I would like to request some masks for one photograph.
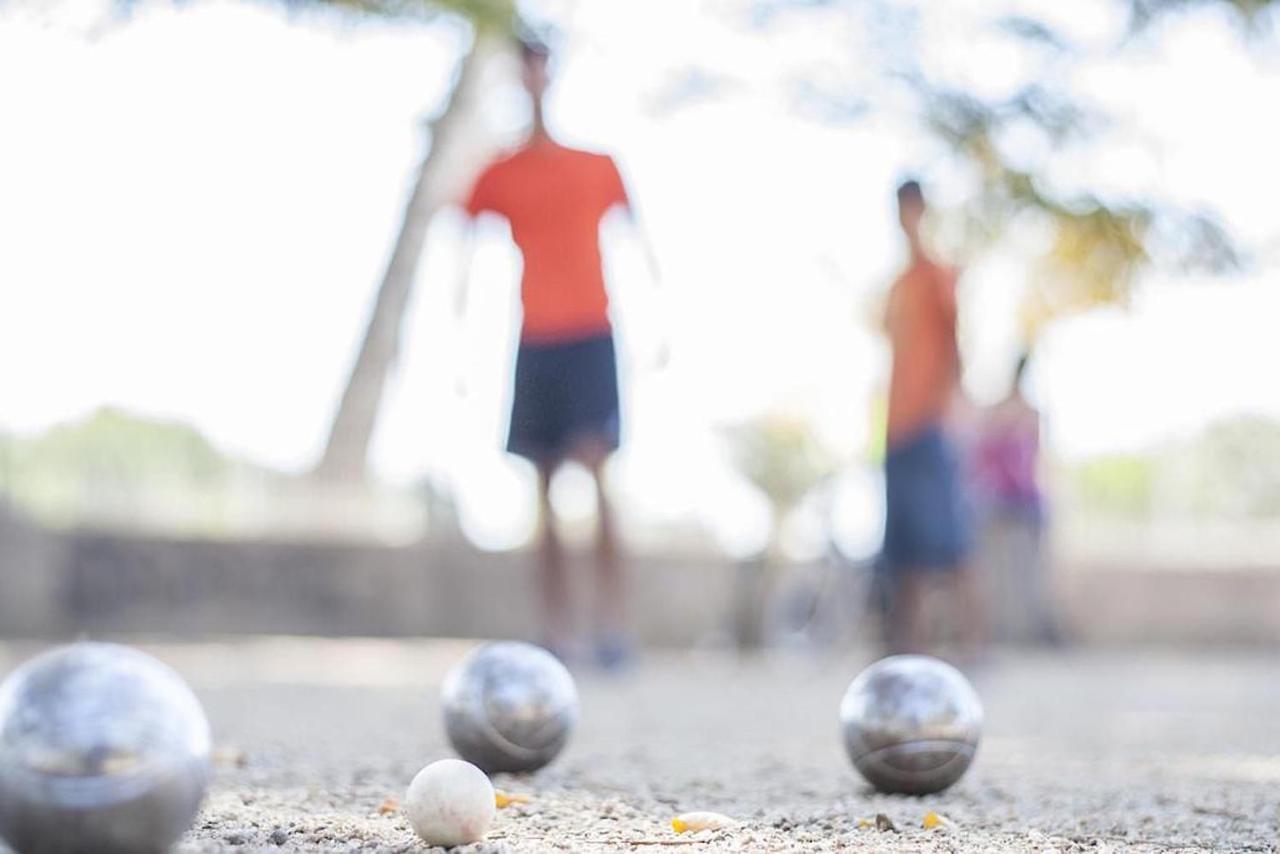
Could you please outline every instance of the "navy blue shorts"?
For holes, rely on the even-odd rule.
[[[612,333],[605,334],[575,341],[546,344],[522,342],[518,348],[507,451],[538,463],[553,463],[567,457],[579,441],[590,438],[614,451],[620,444],[620,413],[616,356]]]
[[[938,426],[931,426],[904,444],[888,449],[885,462],[886,510],[883,568],[888,572],[948,570],[958,568],[969,556],[972,539],[970,516],[961,485],[957,452]]]

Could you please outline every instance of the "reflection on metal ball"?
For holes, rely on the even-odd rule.
[[[190,827],[204,795],[210,772],[210,729],[197,698],[174,671],[143,652],[114,644],[82,643],[49,651],[20,666],[0,686],[0,836],[20,854],[150,854],[166,850]]]
[[[472,650],[446,677],[443,688],[443,705],[447,737],[459,755],[489,773],[533,771],[546,765],[562,751],[579,716],[578,695],[572,676],[559,660],[542,648],[519,642],[492,642]]]
[[[928,656],[900,655],[879,660],[858,675],[847,689],[840,707],[840,718],[846,749],[856,769],[877,789],[890,793],[925,794],[941,791],[956,782],[970,766],[980,740],[983,712],[979,697],[964,676],[949,664]]]

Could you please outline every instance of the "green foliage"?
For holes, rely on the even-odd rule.
[[[1051,319],[1100,304],[1126,303],[1139,273],[1150,266],[1221,273],[1240,266],[1245,258],[1212,210],[1189,209],[1157,195],[1116,198],[1090,191],[1088,175],[1073,175],[1071,187],[1048,179],[1050,168],[1068,147],[1086,147],[1120,117],[1105,116],[1089,105],[1071,100],[1069,81],[1085,60],[1126,50],[1134,36],[1149,31],[1160,21],[1194,9],[1223,8],[1248,32],[1263,32],[1280,0],[1114,0],[1128,12],[1128,25],[1116,33],[1115,44],[1089,48],[1074,43],[1048,21],[1032,15],[1001,15],[1006,4],[994,4],[987,26],[1026,51],[1029,61],[1009,89],[1013,94],[993,99],[955,86],[951,80],[930,78],[921,59],[920,32],[931,7],[885,0],[744,0],[753,26],[772,27],[785,15],[824,15],[826,25],[861,34],[866,43],[857,52],[858,60],[842,76],[817,63],[801,90],[807,102],[824,97],[827,107],[817,112],[829,120],[857,120],[876,114],[904,117],[940,143],[955,161],[950,166],[972,188],[953,226],[941,236],[964,256],[979,253],[1020,227],[1047,234],[1046,248],[1036,266],[1024,309],[1023,332],[1029,343]],[[1013,157],[1007,140],[1037,138],[1039,155]],[[846,78],[823,89],[815,81]]]
[[[130,505],[145,495],[207,493],[224,489],[235,476],[249,471],[249,467],[226,457],[195,429],[179,423],[149,420],[106,407],[79,421],[60,425],[32,438],[7,437],[0,439],[0,486],[15,503],[47,522],[66,525],[83,517],[128,518],[134,512]]]
[[[81,421],[56,426],[32,439],[10,439],[8,450],[12,475],[19,477],[28,472],[52,477],[86,477],[120,483],[164,480],[203,484],[225,477],[233,465],[198,431],[184,424],[149,420],[109,408],[102,408]]]
[[[396,20],[430,20],[442,14],[455,15],[464,18],[480,29],[497,32],[511,32],[516,19],[514,3],[510,0],[280,0],[287,6],[294,10],[317,9],[330,9],[362,16],[371,16]]]
[[[1214,422],[1195,438],[1143,455],[1114,455],[1094,458],[1069,469],[1066,474],[1069,498],[1086,514],[1143,519],[1158,515],[1198,519],[1280,519],[1280,421],[1259,416],[1240,416]]]
[[[58,528],[93,528],[206,538],[285,536],[371,538],[401,543],[421,533],[422,505],[393,489],[321,489],[304,478],[243,461],[222,453],[200,432],[184,424],[102,409],[84,418],[29,437],[0,435],[0,505],[11,504],[19,513],[43,525]]]
[[[1050,190],[1032,170],[1013,165],[996,141],[1017,126],[1035,126],[1055,148],[1088,134],[1100,119],[1050,93],[1045,85],[1035,82],[1008,99],[993,103],[917,80],[913,81],[927,128],[966,163],[976,179],[975,188],[963,210],[961,243],[970,254],[1000,241],[1016,223],[1038,225],[1050,234],[1049,244],[1034,271],[1023,308],[1023,335],[1032,342],[1049,320],[1099,305],[1127,303],[1136,276],[1153,261],[1185,271],[1200,270],[1221,273],[1241,265],[1240,253],[1215,217],[1201,212],[1185,211],[1161,199],[1106,200],[1093,195]],[[1049,38],[1023,24],[1022,37]]]
[[[1280,518],[1280,422],[1259,416],[1242,416],[1215,423],[1208,428],[1191,452],[1193,500],[1189,509],[1199,514],[1251,518]]]
[[[1074,468],[1069,474],[1072,499],[1089,513],[1110,516],[1146,518],[1153,509],[1156,478],[1156,463],[1152,458],[1138,455],[1112,455],[1092,459]]]
[[[353,19],[371,18],[407,22],[431,22],[443,16],[454,16],[465,19],[479,30],[503,34],[513,33],[517,19],[514,0],[251,0],[258,3],[283,7],[292,13],[317,12],[349,17]],[[145,0],[106,0],[117,16],[126,19],[144,5]],[[175,3],[190,3],[196,0],[170,0]]]
[[[1148,27],[1160,19],[1169,15],[1185,12],[1195,8],[1215,7],[1225,9],[1233,13],[1238,21],[1247,27],[1255,28],[1262,26],[1265,19],[1263,13],[1280,6],[1278,0],[1128,0],[1128,5],[1131,29],[1139,31]]]
[[[835,461],[831,453],[818,438],[808,423],[796,416],[778,413],[771,413],[729,429],[727,438],[733,460],[739,471],[769,498],[781,518],[797,505],[803,497],[835,469]]]

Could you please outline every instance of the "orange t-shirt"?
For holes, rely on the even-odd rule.
[[[616,163],[608,156],[570,148],[541,139],[497,160],[480,175],[465,206],[472,217],[487,210],[506,217],[524,261],[521,294],[523,309],[522,340],[544,342],[571,340],[606,332],[610,327],[599,240],[599,223],[612,206],[629,203]]]
[[[892,350],[892,365],[888,408],[887,439],[890,446],[909,440],[921,430],[943,418],[958,382],[959,365],[956,341],[956,321],[955,272],[930,261],[920,261],[907,268],[892,286],[887,307],[886,326]]]

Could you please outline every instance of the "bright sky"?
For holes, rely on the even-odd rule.
[[[437,105],[465,34],[452,27],[342,27],[248,3],[216,0],[145,9],[129,24],[87,31],[83,3],[64,3],[52,20],[9,9],[0,38],[0,172],[0,429],[35,431],[106,404],[192,422],[226,450],[284,469],[303,470],[317,458],[396,227],[408,178],[421,153],[420,119]],[[654,0],[645,4],[543,3],[567,36],[550,118],[564,139],[617,154],[662,262],[664,297],[657,302],[626,230],[607,231],[612,287],[624,348],[629,442],[617,473],[634,516],[655,519],[697,518],[734,544],[761,527],[763,507],[726,464],[717,429],[769,409],[803,412],[839,452],[855,455],[865,444],[888,357],[862,318],[902,257],[890,207],[893,183],[935,150],[892,120],[827,123],[795,107],[784,83],[819,59],[841,74],[858,74],[840,30],[815,13],[765,34],[745,27],[726,0]],[[1246,278],[1208,283],[1151,281],[1131,312],[1110,311],[1060,324],[1047,338],[1033,378],[1057,454],[1069,457],[1147,446],[1238,411],[1280,412],[1277,264],[1273,255]],[[1133,114],[1137,130],[1085,158],[1064,158],[1055,177],[1124,191],[1156,187],[1182,201],[1215,205],[1245,241],[1275,241],[1274,196],[1261,190],[1280,150],[1280,128],[1262,106],[1280,103],[1280,61],[1245,49],[1220,19],[1204,15],[1168,26],[1120,58],[1094,64],[1069,85],[1120,114]],[[530,523],[529,472],[500,453],[515,328],[516,258],[499,231],[485,239],[473,275],[473,307],[462,328],[450,317],[458,219],[445,215],[431,231],[399,365],[374,443],[375,469],[400,483],[431,473],[454,486],[472,536],[496,546],[519,539]],[[964,282],[972,392],[988,399],[1000,390],[1014,344],[1012,310],[1025,265],[1009,253],[972,266]],[[995,92],[1026,57],[962,36],[988,3],[969,1],[927,6],[926,68]],[[1093,0],[1061,22],[1079,40],[1099,39],[1115,25],[1109,3]],[[693,65],[726,77],[703,97],[669,109],[666,98]],[[493,94],[494,126],[518,128],[524,108],[515,89]],[[661,328],[671,336],[674,360],[664,373],[646,368]],[[1008,2],[1060,15],[1064,4]],[[570,481],[562,501],[582,503]]]

